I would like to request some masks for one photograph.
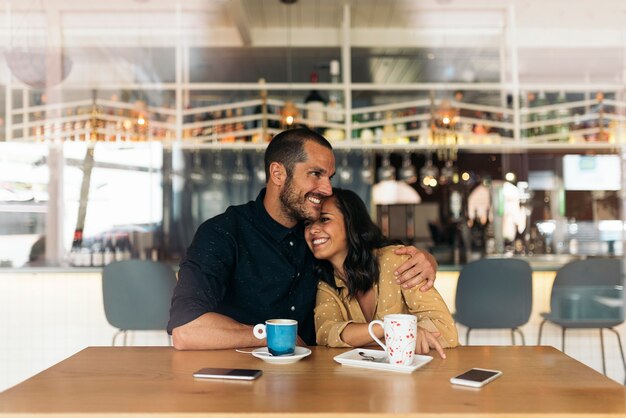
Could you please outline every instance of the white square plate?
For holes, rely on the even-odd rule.
[[[399,372],[410,373],[416,370],[431,361],[434,357],[423,355],[415,355],[412,365],[399,365],[389,364],[384,351],[368,349],[357,348],[334,357],[334,360],[343,365],[347,366],[381,370]],[[386,362],[376,362],[364,359],[365,358],[358,353],[363,352],[367,356],[371,356],[377,358],[385,357]]]

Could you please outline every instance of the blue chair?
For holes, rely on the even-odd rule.
[[[515,331],[521,336],[522,344],[525,345],[525,338],[519,327],[528,322],[532,306],[532,270],[527,262],[519,259],[482,259],[466,264],[461,270],[458,281],[455,300],[456,308],[455,319],[458,323],[467,327],[466,338],[466,344],[469,344],[470,332],[475,329],[511,329],[512,342],[515,346]]]
[[[604,328],[611,331],[616,335],[625,372],[626,374],[626,362],[620,335],[614,328],[624,322],[623,276],[621,259],[585,259],[571,262],[562,267],[557,273],[552,287],[550,305],[550,312],[540,314],[543,318],[539,328],[538,345],[541,345],[542,331],[545,323],[549,322],[561,327],[562,331],[562,351],[565,352],[566,329],[599,329],[600,335],[603,372],[606,376],[606,364],[603,333]]]
[[[113,336],[112,345],[114,345],[118,334],[124,334],[123,342],[126,346],[128,331],[166,330],[169,317],[169,309],[174,288],[176,284],[176,277],[172,268],[167,264],[145,260],[126,260],[112,263],[104,267],[102,275],[102,284],[105,315],[108,322],[120,330]]]

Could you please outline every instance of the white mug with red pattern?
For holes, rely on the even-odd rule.
[[[390,364],[395,365],[411,365],[413,362],[416,344],[417,323],[417,319],[414,315],[402,314],[393,314],[384,316],[384,321],[379,320],[375,320],[370,323],[368,329],[371,336],[386,352]],[[372,327],[377,324],[383,327],[386,344],[379,340],[373,332]]]

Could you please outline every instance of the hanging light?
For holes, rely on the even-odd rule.
[[[292,67],[291,25],[291,9],[286,9],[287,33],[287,59],[286,57],[287,81],[290,85],[289,94],[289,99],[285,101],[284,105],[280,112],[281,120],[281,127],[284,129],[292,128],[299,115],[299,111],[294,103],[291,99]],[[288,6],[288,7],[298,0],[279,0],[284,4]]]
[[[421,168],[420,173],[420,185],[424,190],[428,194],[432,194],[434,189],[438,186],[439,171],[437,167],[433,165],[432,160],[430,153],[428,153],[427,158],[426,164]]]
[[[398,175],[399,179],[409,184],[414,184],[417,180],[417,174],[415,166],[412,165],[410,152],[409,154],[408,152],[404,154],[401,167],[399,170]]]

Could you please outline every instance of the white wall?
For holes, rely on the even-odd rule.
[[[89,346],[109,346],[116,331],[106,320],[102,301],[101,272],[79,272],[44,273],[0,272],[0,317],[3,323],[0,339],[0,392],[20,382]],[[129,334],[129,344],[140,345],[169,345],[169,339],[165,332],[137,332]],[[121,344],[121,335],[117,340],[117,344]]]

